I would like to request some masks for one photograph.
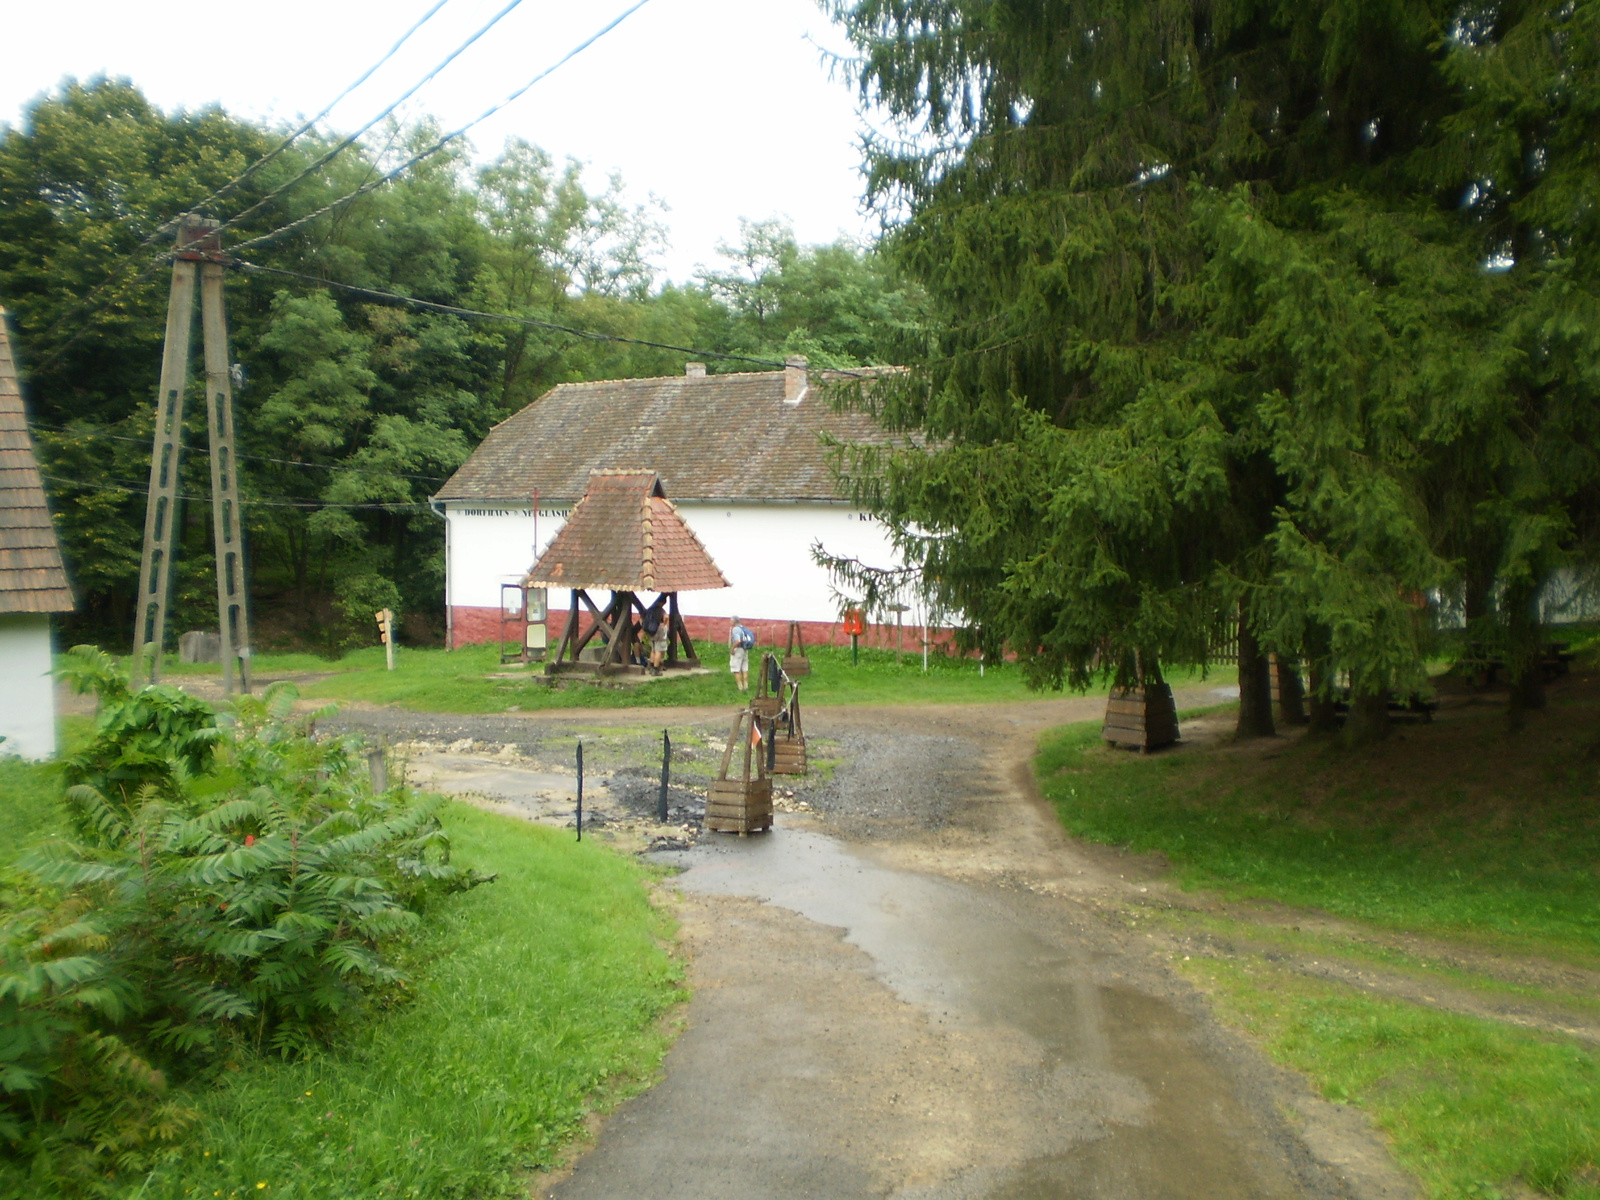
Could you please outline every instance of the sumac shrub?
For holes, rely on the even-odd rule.
[[[99,696],[100,709],[90,743],[64,762],[74,837],[41,843],[0,886],[0,1134],[17,1154],[62,1161],[64,1145],[108,1168],[138,1168],[189,1120],[183,1109],[161,1100],[168,1073],[197,1074],[245,1053],[303,1053],[375,994],[404,982],[385,949],[415,925],[430,897],[483,883],[486,878],[452,863],[435,802],[398,787],[374,795],[356,742],[311,736],[317,713],[295,718],[293,687],[282,684],[215,710],[170,687],[131,688],[109,658],[87,647],[69,653],[62,675]]]

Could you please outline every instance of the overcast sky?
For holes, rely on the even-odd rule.
[[[592,189],[618,170],[636,201],[652,193],[667,203],[671,245],[663,260],[668,276],[682,280],[713,259],[717,242],[736,238],[738,218],[788,217],[803,243],[870,235],[874,224],[861,212],[858,138],[865,122],[846,81],[830,77],[821,49],[844,50],[844,40],[812,0],[650,0],[641,11],[471,134],[479,157],[492,156],[510,135],[589,163]],[[27,101],[69,76],[126,75],[164,109],[219,103],[237,115],[286,121],[315,113],[382,55],[434,0],[279,0],[271,6],[226,0],[200,7],[168,0],[2,0],[6,36],[0,42],[0,121],[16,124]],[[627,8],[633,0],[601,0],[580,4],[526,0],[400,110],[411,117],[430,112],[452,129],[489,107]],[[402,93],[509,0],[451,0],[392,61],[332,113],[327,123],[344,132],[356,128]]]

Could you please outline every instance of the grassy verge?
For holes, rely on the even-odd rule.
[[[0,759],[0,865],[13,861],[27,844],[39,837],[54,835],[64,828],[61,809],[62,785],[57,770],[50,765],[28,762],[12,756]]]
[[[1496,1023],[1377,997],[1277,969],[1263,961],[1190,960],[1184,969],[1221,1004],[1224,1012],[1264,1042],[1276,1058],[1310,1075],[1327,1099],[1364,1108],[1390,1139],[1396,1156],[1437,1200],[1490,1200],[1535,1192],[1571,1200],[1600,1199],[1600,1066],[1591,1050],[1571,1040],[1541,1037]]]
[[[221,1086],[193,1097],[202,1119],[183,1156],[128,1191],[142,1197],[481,1197],[525,1195],[531,1169],[548,1163],[579,1127],[594,1100],[611,1103],[648,1082],[669,1040],[658,1019],[681,997],[678,969],[662,948],[668,923],[648,905],[639,866],[589,843],[577,845],[559,833],[453,805],[447,822],[458,856],[500,877],[434,912],[409,964],[416,981],[407,1002],[379,1015],[338,1049],[297,1063],[253,1061],[226,1075]]]
[[[1373,753],[1343,753],[1331,747],[1301,743],[1268,760],[1226,752],[1142,757],[1102,749],[1096,724],[1070,726],[1043,741],[1035,766],[1042,788],[1071,832],[1088,839],[1166,855],[1184,884],[1216,888],[1236,898],[1263,898],[1317,909],[1393,928],[1478,937],[1487,943],[1590,959],[1600,956],[1600,817],[1581,773],[1554,756],[1542,763],[1524,762],[1495,795],[1484,796],[1479,784],[1512,766],[1496,750],[1516,751],[1487,719],[1488,729],[1460,729],[1408,760],[1409,743],[1394,742]],[[1473,748],[1473,734],[1493,735],[1493,741]],[[1524,748],[1520,757],[1537,759],[1537,746]]]
[[[305,697],[350,700],[437,712],[490,713],[552,709],[687,706],[739,703],[740,696],[727,669],[728,649],[712,642],[696,647],[710,675],[673,676],[633,686],[569,675],[558,688],[547,687],[541,667],[502,667],[495,647],[471,646],[452,651],[401,648],[394,673],[387,670],[381,649],[359,649],[335,661],[304,654],[258,654],[253,665],[258,678],[324,676],[304,683]],[[990,703],[1041,698],[1027,688],[1014,663],[987,664],[981,672],[976,660],[933,655],[925,672],[919,655],[863,648],[854,662],[848,648],[824,647],[809,650],[813,674],[803,682],[803,701],[809,705]],[[168,677],[217,674],[216,664],[181,664],[169,658],[163,669]],[[1201,683],[1198,671],[1173,677],[1175,687]],[[750,654],[756,668],[768,646]]]
[[[402,961],[414,981],[396,1003],[369,1016],[338,1045],[303,1061],[252,1059],[229,1064],[218,1080],[176,1087],[174,1097],[199,1115],[176,1157],[155,1171],[106,1192],[143,1200],[161,1197],[489,1197],[526,1195],[530,1171],[551,1162],[594,1106],[607,1106],[648,1083],[671,1037],[661,1018],[682,998],[679,968],[664,949],[671,923],[648,904],[647,870],[592,843],[577,844],[558,832],[452,804],[445,817],[457,859],[499,874],[495,882],[436,904]],[[59,774],[53,766],[0,758],[0,860],[10,860],[27,844],[62,830]],[[0,1197],[44,1194],[0,1164]]]
[[[1083,838],[1165,856],[1180,883],[1248,903],[1220,913],[1141,909],[1129,918],[1181,938],[1185,952],[1179,966],[1213,997],[1222,1015],[1256,1035],[1275,1058],[1302,1071],[1332,1100],[1359,1105],[1389,1135],[1397,1157],[1438,1200],[1529,1195],[1600,1199],[1600,1066],[1592,1047],[1575,1039],[1442,1010],[1432,997],[1453,988],[1568,1012],[1595,1012],[1593,996],[1494,976],[1485,950],[1512,961],[1600,964],[1600,813],[1593,804],[1595,767],[1586,754],[1600,699],[1593,681],[1579,681],[1553,695],[1551,711],[1514,738],[1493,709],[1406,731],[1371,750],[1345,751],[1308,741],[1231,745],[1144,757],[1103,749],[1094,724],[1066,727],[1043,740],[1034,765],[1039,784],[1069,830]],[[1294,969],[1297,961],[1380,968],[1425,985],[1387,997]],[[1294,910],[1336,915],[1341,932],[1313,924],[1302,933]]]

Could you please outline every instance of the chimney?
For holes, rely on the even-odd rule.
[[[706,374],[706,364],[702,362],[687,362],[685,366],[685,376],[689,378],[703,378]]]
[[[784,400],[786,404],[799,404],[805,396],[808,385],[808,361],[805,355],[789,355],[785,359]]]

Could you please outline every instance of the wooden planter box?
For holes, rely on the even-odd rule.
[[[804,775],[807,771],[806,740],[804,734],[791,737],[781,731],[776,735],[774,763],[772,770],[775,775]]]
[[[769,830],[773,824],[772,787],[770,776],[746,781],[737,779],[713,781],[709,790],[704,825],[708,830],[743,834]]]
[[[785,653],[781,660],[782,669],[792,680],[810,675],[811,668],[803,643],[799,622],[790,622],[789,626]]]
[[[1109,744],[1149,751],[1175,743],[1180,738],[1175,708],[1170,686],[1163,683],[1140,688],[1113,689],[1109,698],[1101,737]]]
[[[718,777],[709,787],[704,826],[709,831],[737,833],[741,835],[771,829],[773,823],[772,782],[766,768],[767,745],[752,746],[752,735],[757,719],[749,710],[741,710],[734,718]]]

